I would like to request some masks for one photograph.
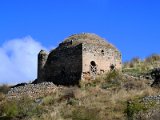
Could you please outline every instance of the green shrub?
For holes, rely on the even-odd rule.
[[[121,71],[114,70],[109,72],[105,75],[104,80],[108,82],[109,81],[113,81],[111,80],[117,79],[117,80],[121,79],[122,75],[120,72]]]
[[[42,114],[40,113],[44,112],[41,106],[36,103],[33,103],[35,102],[27,97],[26,97],[20,100],[7,100],[3,102],[4,103],[0,105],[1,109],[0,111],[0,115],[5,115],[7,117],[13,117],[11,118],[21,117],[30,116],[28,117],[35,115]]]
[[[19,116],[32,116],[38,114],[40,114],[42,111],[42,107],[38,104],[34,102],[34,101],[27,97],[25,97],[19,101],[16,102],[19,102],[18,106],[19,112]]]
[[[8,117],[13,117],[17,116],[19,112],[18,109],[17,103],[12,101],[7,101],[9,102],[4,103],[2,107],[2,110],[3,114],[7,116]]]
[[[79,103],[78,102],[75,98],[72,98],[68,100],[67,103],[67,104],[71,105],[75,105]]]
[[[43,104],[45,105],[49,105],[54,104],[54,97],[52,96],[47,96],[43,98]]]
[[[101,88],[105,89],[113,87],[117,87],[120,86],[122,78],[122,73],[121,75],[120,71],[114,70],[109,72],[104,76],[103,81],[101,84]]]
[[[126,115],[127,113],[128,120],[133,120],[134,119],[134,115],[140,112],[141,111],[145,112],[146,111],[151,108],[155,106],[156,103],[155,102],[151,102],[145,103],[145,104],[138,99],[136,99],[132,101],[127,101],[127,108],[125,110]]]
[[[5,93],[3,94],[9,93],[7,92],[11,89],[10,88],[9,86],[4,84],[5,85],[1,85],[0,88],[0,93]]]

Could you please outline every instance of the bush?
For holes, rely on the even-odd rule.
[[[32,98],[25,97],[24,98],[18,101],[17,102],[18,106],[17,104],[19,111],[19,116],[31,116],[41,114],[43,111],[44,113],[42,106],[38,104],[40,103],[36,103],[32,100],[30,99]],[[18,104],[19,103],[21,104]]]
[[[35,103],[30,99],[26,97],[24,99],[18,100],[7,100],[3,102],[4,103],[0,105],[1,109],[1,115],[6,115],[4,116],[14,118],[21,117],[25,117],[25,116],[29,117],[35,115],[41,114],[43,109],[42,108],[41,106]]]
[[[78,104],[78,103],[77,99],[73,98],[72,98],[68,100],[67,103],[68,104],[73,106],[74,105]]]
[[[141,111],[142,112],[144,112],[151,108],[155,106],[156,103],[154,102],[149,102],[144,104],[144,103],[140,101],[141,100],[136,98],[135,100],[131,101],[127,101],[127,108],[125,110],[126,115],[127,113],[128,120],[133,120],[136,114],[137,114]]]
[[[0,88],[0,92],[5,94],[9,92],[8,91],[10,90],[10,87],[7,85],[1,85]]]
[[[18,110],[17,103],[12,101],[13,102],[9,101],[7,102],[6,102],[1,106],[2,110],[2,113],[8,117],[14,117],[18,115],[19,111]]]
[[[116,87],[120,86],[122,78],[122,73],[121,75],[120,71],[114,70],[109,72],[104,76],[103,81],[101,85],[101,88],[106,89],[107,88]]]
[[[54,104],[54,97],[52,96],[47,96],[43,98],[43,104],[45,105],[49,105]]]
[[[122,78],[123,76],[121,72],[122,71],[114,70],[112,71],[110,71],[105,74],[98,76],[97,76],[95,80],[87,81],[88,82],[84,81],[79,82],[82,84],[80,84],[81,88],[86,89],[90,88],[91,87],[99,87],[105,89],[113,87],[117,87],[121,85],[121,80],[124,78]]]
[[[118,80],[122,78],[122,73],[121,75],[120,71],[114,70],[109,72],[105,75],[104,80],[107,81],[111,81],[117,79]]]

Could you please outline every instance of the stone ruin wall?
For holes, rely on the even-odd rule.
[[[107,46],[91,44],[83,44],[83,57],[82,55],[83,61],[83,65],[82,69],[83,73],[82,72],[83,79],[87,79],[89,80],[95,77],[95,75],[98,75],[110,70],[112,68],[110,68],[112,64],[114,65],[116,69],[121,69],[122,65],[121,60],[121,55],[115,48]],[[93,73],[92,75],[91,66],[91,61],[94,61],[95,63],[97,68],[96,69],[96,73]]]
[[[39,83],[44,82],[44,73],[45,75],[44,71],[44,67],[46,64],[46,62],[48,58],[48,53],[46,51],[42,50],[41,50],[38,55],[38,70],[37,75],[38,81],[37,82]]]
[[[72,47],[59,47],[51,52],[48,57],[48,59],[44,68],[45,73],[44,80],[44,81],[48,81],[56,83],[54,84],[71,85],[78,84],[79,80],[81,79],[82,67],[82,46],[80,43],[80,45]]]
[[[48,82],[52,82],[56,84],[67,85],[72,85],[79,84],[79,80],[83,79],[85,80],[89,79],[90,80],[95,78],[96,76],[101,74],[107,71],[111,70],[111,65],[112,65],[117,69],[121,69],[122,65],[121,56],[120,52],[114,47],[110,44],[106,44],[102,43],[105,41],[99,41],[98,44],[93,42],[93,43],[85,41],[82,41],[85,43],[79,43],[79,41],[73,40],[75,41],[70,40],[72,41],[64,42],[60,43],[58,47],[55,49],[51,51],[49,55],[45,51],[41,51],[38,56],[38,83],[47,81]],[[92,64],[90,63],[93,62]]]

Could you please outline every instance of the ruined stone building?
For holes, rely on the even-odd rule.
[[[93,80],[97,75],[102,74],[107,71],[114,69],[121,69],[122,65],[121,58],[121,53],[112,45],[100,37],[94,34],[85,33],[81,34],[76,34],[69,37],[59,44],[59,46],[48,53],[42,49],[38,55],[38,75],[37,82],[39,83],[44,81],[48,81],[52,82],[56,84],[67,85],[72,85],[79,84],[79,80]]]

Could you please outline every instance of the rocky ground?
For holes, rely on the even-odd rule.
[[[47,95],[54,93],[58,88],[59,92],[61,88],[62,89],[64,87],[58,87],[51,82],[43,82],[45,83],[35,84],[27,84],[24,86],[15,87],[10,89],[10,90],[7,94],[6,96],[8,99],[15,98],[19,99],[24,96],[26,96],[32,98],[36,98]]]

